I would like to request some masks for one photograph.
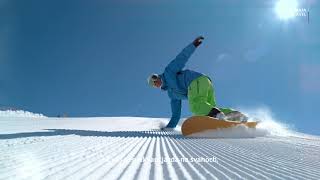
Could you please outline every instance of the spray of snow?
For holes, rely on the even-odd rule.
[[[270,109],[266,107],[261,107],[263,108],[251,109],[243,109],[242,111],[250,117],[249,121],[260,121],[260,122],[257,126],[257,131],[262,131],[266,132],[266,135],[281,136],[289,136],[294,134],[295,133],[291,130],[292,128],[293,127],[289,125],[279,121],[280,120],[276,119]]]
[[[47,117],[42,114],[34,113],[26,111],[20,110],[0,110],[0,117],[20,117],[37,118],[44,118]]]
[[[255,129],[247,127],[243,125],[236,126],[231,128],[214,130],[209,130],[193,134],[189,136],[193,137],[197,137],[216,138],[249,138],[267,136],[292,136],[294,133],[287,124],[282,123],[275,118],[269,108],[265,107],[260,108],[252,109],[247,109],[239,108],[241,111],[249,116],[249,121],[260,121]]]

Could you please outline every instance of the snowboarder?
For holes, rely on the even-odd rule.
[[[171,105],[172,115],[170,121],[165,128],[175,128],[178,123],[180,119],[181,113],[181,100],[188,99],[189,103],[189,108],[193,115],[204,116],[210,116],[219,119],[238,120],[242,120],[244,121],[248,118],[243,114],[230,108],[218,108],[216,104],[214,89],[212,85],[211,79],[207,76],[201,73],[186,69],[184,71],[183,69],[186,63],[197,47],[201,44],[204,39],[202,36],[196,38],[193,42],[183,49],[176,57],[176,58],[169,63],[162,74],[153,74],[149,76],[148,81],[149,85],[156,88],[160,88],[165,91],[167,91],[168,95],[171,100]]]

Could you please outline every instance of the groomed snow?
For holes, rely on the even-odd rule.
[[[226,131],[216,132],[220,135],[210,133],[210,138],[182,137],[178,127],[176,131],[159,131],[160,127],[167,123],[167,119],[140,117],[62,118],[0,117],[0,179],[125,179],[257,179],[320,179],[320,137],[295,133],[273,120],[262,122],[256,132],[239,127],[230,132]]]

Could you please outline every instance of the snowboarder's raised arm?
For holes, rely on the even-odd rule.
[[[170,120],[170,121],[166,127],[168,128],[172,128],[176,127],[176,126],[178,123],[180,119],[181,113],[181,100],[173,99],[171,99],[171,104],[172,116]]]
[[[166,68],[167,69],[174,73],[176,73],[180,71],[184,68],[186,63],[197,47],[201,44],[203,39],[205,39],[201,36],[197,38],[194,41],[186,47],[178,54],[174,60],[172,60]]]

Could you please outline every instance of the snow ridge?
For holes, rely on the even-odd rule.
[[[21,110],[0,110],[0,117],[20,117],[37,118],[45,118],[46,116],[42,115],[44,114],[34,113],[30,112]]]

